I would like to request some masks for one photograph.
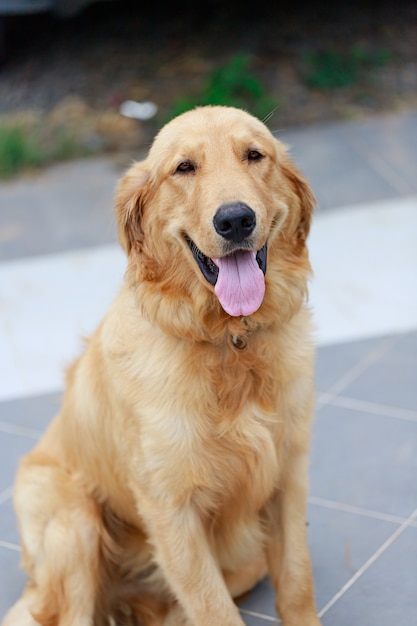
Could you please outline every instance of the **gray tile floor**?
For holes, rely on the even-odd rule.
[[[317,406],[311,453],[311,484],[308,515],[309,533],[318,607],[324,626],[414,626],[417,621],[417,334],[417,330],[318,348],[316,372]],[[417,113],[370,122],[325,126],[283,133],[285,140],[293,146],[294,156],[313,183],[322,211],[352,203],[417,194],[416,159]],[[79,204],[90,208],[83,213],[79,207],[75,220],[70,206],[61,206],[58,217],[49,193],[56,181],[45,174],[31,181],[24,180],[16,186],[0,188],[0,203],[6,198],[8,210],[0,212],[0,233],[15,232],[1,247],[3,260],[112,241],[114,237],[108,215],[105,219],[95,210],[96,194],[79,188]],[[11,498],[11,487],[19,458],[32,447],[59,406],[60,393],[0,402],[0,618],[21,592],[26,577],[19,569],[19,543]],[[266,578],[240,606],[247,626],[259,626],[276,621],[272,589]],[[108,163],[90,162],[93,188],[102,190],[102,199],[111,193],[106,170]],[[34,206],[34,213],[27,212],[27,201],[37,184],[45,192],[45,205]],[[66,185],[77,184],[80,165],[75,163],[66,172]]]

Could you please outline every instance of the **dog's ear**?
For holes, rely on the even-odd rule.
[[[293,191],[298,198],[300,210],[300,214],[295,232],[297,240],[301,243],[305,243],[309,233],[314,209],[316,202],[313,192],[309,184],[290,159],[286,156],[281,163],[281,168],[285,176],[289,182]]]
[[[281,171],[288,182],[292,191],[298,199],[299,209],[300,213],[297,217],[297,221],[293,226],[296,238],[300,244],[304,244],[308,236],[316,200],[309,184],[289,157],[287,152],[288,148],[284,143],[276,139],[277,160]]]
[[[146,168],[146,161],[135,163],[117,185],[115,196],[115,209],[118,226],[118,237],[120,243],[128,255],[132,249],[140,250],[143,242],[143,237],[142,220],[145,203],[149,194],[149,186],[150,175]]]

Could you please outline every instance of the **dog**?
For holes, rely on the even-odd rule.
[[[115,201],[119,240],[127,255],[127,269],[121,289],[79,360],[68,369],[61,410],[37,445],[20,463],[13,497],[22,541],[22,564],[30,579],[24,593],[7,615],[2,626],[135,626],[243,626],[236,601],[268,573],[277,596],[276,607],[284,626],[318,626],[306,529],[309,442],[314,404],[313,381],[314,343],[307,297],[311,271],[306,244],[315,203],[311,188],[289,158],[286,148],[256,117],[232,107],[210,106],[192,109],[171,121],[159,131],[145,160],[133,164],[116,188]]]

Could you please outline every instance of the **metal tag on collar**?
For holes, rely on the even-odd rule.
[[[233,335],[232,338],[232,342],[235,347],[240,350],[246,348],[247,346],[247,341],[241,337],[237,335]]]

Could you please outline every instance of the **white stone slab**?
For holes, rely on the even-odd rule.
[[[314,312],[318,343],[322,345],[417,329],[417,198],[406,198],[370,205],[348,207],[316,214],[310,239],[310,252],[315,275],[310,288],[310,301]],[[90,335],[102,318],[121,283],[126,263],[123,253],[116,244],[90,249],[0,263],[0,400],[52,392],[62,389],[64,370],[79,353],[82,345],[81,337]]]
[[[318,331],[317,336],[320,344],[327,344],[417,329],[417,197],[387,201],[372,205],[347,207],[317,215],[313,225],[310,241],[310,252],[314,273],[314,279],[311,285],[311,299]]]
[[[68,253],[26,259],[0,264],[0,318],[2,322],[0,352],[0,400],[15,397],[18,390],[18,395],[35,395],[62,389],[64,370],[79,353],[82,346],[81,338],[89,335],[101,320],[121,284],[126,263],[124,255],[116,244],[102,247]]]

